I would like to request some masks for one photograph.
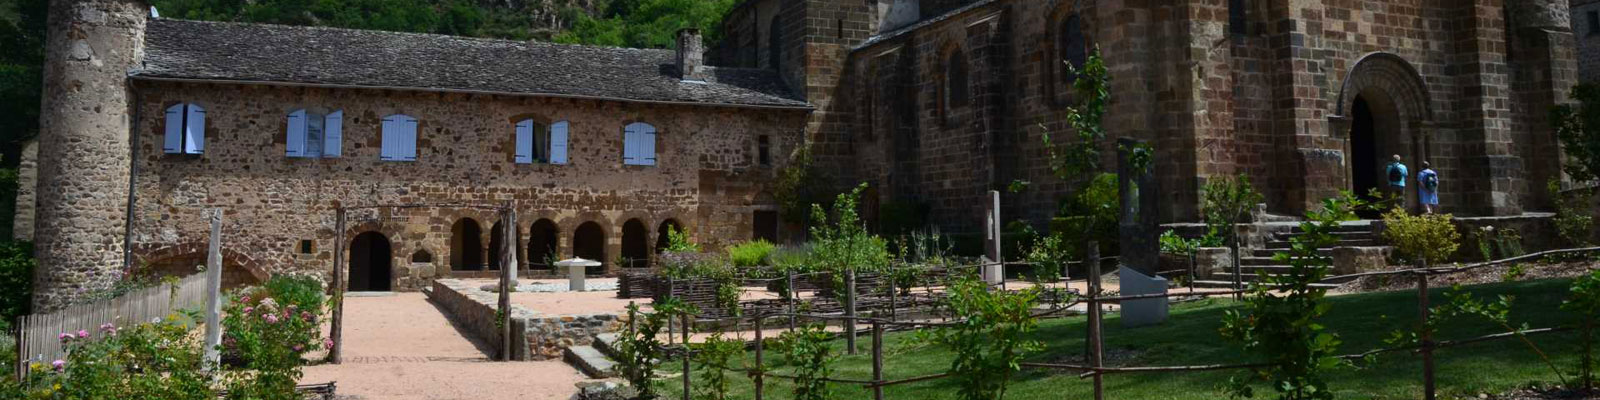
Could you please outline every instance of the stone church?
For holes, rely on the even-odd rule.
[[[1002,190],[1003,220],[1022,219],[1043,227],[1066,189],[1050,172],[1042,135],[1069,136],[1063,108],[1077,103],[1066,63],[1079,65],[1097,48],[1110,70],[1110,99],[1104,155],[1118,135],[1147,140],[1156,150],[1164,221],[1197,221],[1202,184],[1212,177],[1247,174],[1265,195],[1269,213],[1296,215],[1344,189],[1364,193],[1384,180],[1383,169],[1390,155],[1400,155],[1414,168],[1425,159],[1440,173],[1442,209],[1461,215],[1513,215],[1550,208],[1543,183],[1560,175],[1558,145],[1546,120],[1549,107],[1565,100],[1578,75],[1567,0],[748,0],[724,20],[725,38],[709,57],[722,66],[773,68],[816,109],[805,126],[820,159],[839,173],[841,182],[871,182],[879,204],[918,204],[927,211],[927,220],[949,231],[978,231],[985,191]],[[1004,191],[1011,181],[1029,181],[1029,189],[1018,194]]]
[[[1429,160],[1440,173],[1443,210],[1463,215],[1515,215],[1548,208],[1542,182],[1559,176],[1559,149],[1545,116],[1579,78],[1568,0],[747,0],[725,16],[722,42],[706,50],[694,31],[680,33],[678,50],[619,49],[371,31],[163,19],[140,0],[52,0],[41,135],[22,174],[37,183],[19,196],[19,235],[35,240],[40,264],[35,303],[45,310],[134,273],[184,273],[203,259],[210,209],[222,209],[228,281],[243,284],[278,272],[331,272],[336,242],[346,244],[352,290],[407,290],[442,276],[471,276],[506,267],[539,272],[553,259],[578,256],[607,262],[596,274],[648,264],[668,229],[682,226],[710,245],[781,236],[772,182],[795,150],[809,144],[817,164],[841,186],[869,182],[868,214],[890,204],[915,204],[932,224],[950,232],[979,231],[984,193],[1027,180],[1028,190],[1003,194],[1003,218],[1045,224],[1068,189],[1050,173],[1043,135],[1068,136],[1063,110],[1076,101],[1068,68],[1099,50],[1111,71],[1110,135],[1144,139],[1156,148],[1162,221],[1198,220],[1200,186],[1213,177],[1247,174],[1262,188],[1270,213],[1296,214],[1343,190],[1365,191],[1378,184],[1385,158],[1396,153],[1413,165]],[[507,239],[494,207],[515,207],[521,222]],[[498,266],[500,244],[510,239],[518,253],[518,266]],[[336,232],[335,209],[352,206],[349,228]]]

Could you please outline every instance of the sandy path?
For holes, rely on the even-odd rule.
[[[568,399],[575,391],[574,384],[585,379],[580,372],[560,361],[498,363],[487,361],[488,347],[478,347],[448,321],[444,314],[420,293],[397,293],[392,296],[376,297],[347,297],[345,301],[344,364],[311,366],[305,369],[304,383],[338,382],[338,393],[342,398],[419,400],[446,399],[490,400],[495,399]]]

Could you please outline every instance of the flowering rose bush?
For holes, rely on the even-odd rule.
[[[216,398],[215,391],[210,387],[211,375],[203,368],[202,347],[189,325],[175,322],[142,324],[122,329],[113,324],[102,325],[96,334],[85,330],[61,333],[58,337],[69,351],[67,359],[32,365],[26,382],[0,379],[0,399],[198,399]]]
[[[301,377],[305,353],[321,348],[328,343],[321,337],[319,321],[322,317],[324,300],[320,282],[307,277],[274,277],[265,286],[233,293],[224,312],[223,322],[224,336],[222,345],[226,363],[240,371],[232,372],[227,384],[230,397],[260,399],[293,399],[293,389]],[[240,379],[240,375],[247,375],[249,379]]]

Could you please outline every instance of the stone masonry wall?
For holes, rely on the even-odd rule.
[[[142,56],[143,30],[149,8],[140,0],[52,0],[49,4],[38,153],[36,205],[35,254],[38,260],[34,284],[34,312],[50,312],[94,291],[109,288],[122,277],[126,228],[130,148],[128,130],[132,100],[125,84],[127,70]]]
[[[1572,0],[1570,7],[1571,16],[1570,20],[1571,30],[1575,37],[1576,58],[1581,82],[1591,82],[1600,80],[1600,22],[1600,5],[1600,0]]]
[[[593,344],[595,334],[618,331],[624,322],[619,316],[609,314],[551,315],[538,312],[519,305],[513,305],[510,317],[513,328],[513,343],[519,347],[512,349],[513,360],[538,361],[562,358],[562,351],[569,347]],[[433,282],[430,298],[446,310],[453,321],[462,325],[480,340],[496,344],[500,336],[496,327],[495,317],[498,306],[498,294],[482,290],[466,282],[452,279],[441,279]]]
[[[157,265],[202,249],[207,235],[205,209],[224,209],[225,263],[262,277],[287,269],[330,274],[335,240],[350,240],[362,232],[378,232],[389,240],[393,283],[399,290],[413,290],[450,271],[452,226],[466,217],[475,220],[483,231],[479,242],[487,248],[498,217],[493,210],[449,207],[350,211],[346,232],[335,232],[335,206],[444,203],[499,205],[517,203],[519,264],[528,265],[529,227],[542,219],[556,224],[560,258],[573,256],[575,230],[583,223],[594,222],[604,230],[605,262],[610,269],[626,241],[641,240],[654,249],[659,226],[670,220],[688,227],[699,241],[713,247],[752,238],[753,212],[774,207],[768,186],[785,159],[775,157],[773,166],[760,166],[755,159],[758,135],[771,135],[772,154],[783,154],[798,145],[806,112],[618,103],[614,102],[374,90],[350,90],[142,82],[135,141],[138,152],[132,247],[136,265]],[[344,110],[344,151],[341,158],[285,158],[286,114],[300,108]],[[570,121],[569,164],[513,164],[514,122],[531,117],[541,122]],[[193,102],[207,109],[205,155],[171,155],[162,153],[163,109],[179,102]],[[401,112],[420,120],[416,162],[379,161],[381,118]],[[649,122],[658,128],[658,166],[622,166],[622,126],[633,121]],[[647,227],[644,237],[623,237],[623,223],[636,218]],[[412,256],[422,249],[433,255],[431,263],[411,263]],[[301,253],[300,241],[312,241],[311,252]]]

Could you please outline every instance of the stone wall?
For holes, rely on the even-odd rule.
[[[1600,18],[1600,1],[1594,0],[1572,0],[1570,9],[1571,15],[1570,21],[1575,40],[1578,67],[1580,79],[1585,82],[1592,82],[1600,80],[1600,23],[1596,23]]]
[[[592,344],[596,334],[618,331],[624,321],[614,314],[554,315],[544,314],[519,305],[513,305],[510,315],[513,331],[513,359],[539,361],[561,358],[565,348]],[[486,291],[464,281],[452,279],[440,279],[434,281],[429,297],[449,313],[451,319],[480,340],[490,343],[494,347],[500,336],[495,319],[498,307],[498,294]]]
[[[798,145],[806,112],[623,103],[615,102],[376,90],[348,90],[230,85],[141,82],[134,139],[137,153],[132,247],[135,266],[160,265],[188,255],[184,248],[202,252],[207,232],[205,210],[223,208],[225,247],[237,255],[224,260],[229,268],[242,268],[262,277],[285,269],[331,273],[335,240],[351,240],[363,232],[379,232],[391,248],[387,263],[392,287],[403,291],[425,287],[432,278],[451,275],[453,251],[473,252],[490,261],[499,214],[491,208],[439,207],[352,210],[348,215],[347,232],[335,232],[335,207],[406,204],[450,204],[499,206],[516,201],[519,268],[528,269],[530,248],[531,226],[542,221],[555,225],[559,258],[574,256],[576,229],[591,222],[603,232],[604,263],[611,274],[627,242],[654,249],[663,223],[686,226],[698,241],[714,248],[753,237],[754,212],[777,207],[768,185],[786,160],[777,157],[769,167],[756,162],[758,135],[770,135],[773,154],[782,154]],[[340,158],[286,158],[286,114],[300,108],[344,111],[344,150]],[[514,123],[527,117],[546,123],[565,120],[571,123],[568,165],[513,163]],[[205,155],[171,155],[162,153],[163,109],[179,102],[197,103],[207,110]],[[400,112],[420,120],[416,162],[380,161],[380,119]],[[622,166],[623,125],[634,121],[651,123],[658,129],[657,166]],[[479,247],[455,246],[453,227],[469,218],[479,227]],[[624,225],[636,219],[645,227],[625,234]]]

